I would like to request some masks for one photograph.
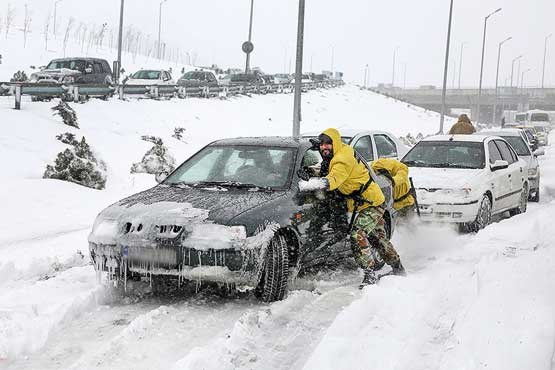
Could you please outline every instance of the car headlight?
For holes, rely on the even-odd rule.
[[[75,82],[75,78],[72,76],[67,76],[63,77],[61,82],[64,83],[73,83]]]
[[[110,219],[106,219],[99,217],[95,222],[92,229],[91,233],[89,236],[89,241],[100,244],[116,244],[116,238],[119,232],[118,221]]]
[[[241,225],[237,226],[231,226],[229,229],[231,234],[233,235],[232,239],[241,240],[247,239],[246,238],[246,227]]]
[[[531,177],[535,177],[538,173],[538,168],[529,168],[528,171],[528,176]]]

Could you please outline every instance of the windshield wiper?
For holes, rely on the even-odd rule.
[[[403,161],[404,164],[408,166],[412,165],[417,166],[424,166],[427,164],[423,161],[417,160],[409,160],[407,161]]]
[[[202,181],[192,185],[200,187],[209,186],[215,186],[228,187],[232,187],[240,189],[259,189],[268,191],[273,189],[267,186],[262,186],[250,183],[246,183],[234,181]]]

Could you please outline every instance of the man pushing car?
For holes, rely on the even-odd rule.
[[[399,275],[407,275],[399,256],[392,244],[388,239],[385,229],[384,210],[383,205],[385,198],[378,184],[373,182],[367,167],[355,155],[353,148],[343,143],[340,134],[337,129],[329,128],[319,135],[319,151],[323,159],[320,178],[312,178],[307,181],[301,181],[299,185],[301,191],[321,189],[331,192],[337,191],[347,199],[347,208],[353,215],[350,233],[350,240],[355,259],[364,272],[364,278],[359,288],[376,283],[378,279],[375,270],[375,262],[371,252],[372,247],[376,248],[380,256],[392,269],[392,274]]]

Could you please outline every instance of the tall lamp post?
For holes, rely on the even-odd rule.
[[[334,50],[335,46],[333,45],[331,45],[331,66],[332,80],[334,77]]]
[[[118,36],[118,53],[117,66],[117,70],[114,71],[115,82],[119,84],[119,80],[121,68],[121,60],[122,48],[123,26],[124,4],[124,0],[121,0],[120,13],[119,29]]]
[[[366,90],[367,87],[367,82],[368,68],[368,64],[365,65],[364,74],[364,78],[363,85]]]
[[[55,0],[54,5],[54,14],[53,29],[54,37],[56,37],[56,33],[57,15],[57,5],[61,0]]]
[[[480,120],[480,110],[481,106],[480,104],[482,85],[483,73],[483,69],[485,50],[486,39],[487,23],[488,19],[493,15],[501,11],[502,9],[503,8],[498,8],[498,9],[491,13],[487,15],[484,19],[484,24],[483,39],[481,59],[480,78],[479,83],[479,87],[477,103],[477,112],[476,122],[477,124]]]
[[[252,44],[252,34],[253,16],[253,12],[254,0],[251,0],[250,15],[249,25],[248,44]],[[246,53],[246,59],[245,74],[248,74],[250,70],[250,55],[252,51],[252,50]]]
[[[548,41],[552,34],[549,34],[549,35],[545,37],[544,52],[543,64],[542,71],[542,76],[541,87],[543,90],[544,86],[545,68],[546,58]]]
[[[293,137],[296,139],[300,137],[301,107],[301,86],[303,58],[304,23],[305,5],[305,0],[299,0],[298,24],[297,37],[296,62],[295,79],[294,102],[293,133]]]
[[[493,118],[492,123],[494,124],[496,123],[497,113],[496,115],[497,111],[498,89],[499,69],[500,62],[501,50],[502,45],[508,41],[512,39],[512,37],[509,37],[499,43],[498,48],[498,55],[496,71],[495,93],[494,105],[493,110]]]
[[[531,71],[531,69],[529,68],[527,69],[523,71],[522,71],[520,83],[522,84],[520,85],[521,91],[524,87],[524,77],[527,72]]]
[[[392,76],[392,82],[391,87],[394,88],[395,79],[395,75],[396,59],[396,54],[397,50],[401,47],[397,46],[396,46],[393,53],[393,59]]]
[[[162,0],[160,1],[159,10],[159,16],[158,35],[158,43],[157,54],[157,58],[160,59],[161,55],[161,32],[162,12],[162,5],[169,0]]]
[[[514,63],[518,60],[520,60],[523,56],[524,55],[519,55],[519,56],[515,58],[512,61],[511,68],[510,85],[512,91],[513,85],[513,81],[514,67]],[[518,80],[518,77],[517,78]]]
[[[461,84],[462,66],[463,54],[464,44],[465,46],[466,42],[461,42],[460,54],[459,63],[459,67],[458,86],[459,91],[461,88]]]
[[[441,109],[440,122],[439,133],[443,135],[443,130],[445,117],[446,103],[446,96],[447,80],[449,60],[450,39],[453,7],[453,0],[451,0],[450,3],[449,15],[448,26],[447,39],[445,56],[444,71],[442,93],[442,105]]]

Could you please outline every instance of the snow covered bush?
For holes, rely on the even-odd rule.
[[[76,140],[74,135],[70,133],[65,133],[57,136],[57,139],[66,144],[71,145],[71,148],[66,149],[58,154],[53,164],[47,165],[43,178],[57,179],[76,183],[91,188],[101,190],[105,188],[106,178],[106,166],[104,162],[95,157],[84,137],[79,141]]]
[[[178,140],[182,141],[183,134],[186,130],[185,128],[181,127],[176,127],[174,128],[174,132],[172,136]]]
[[[17,71],[10,80],[10,82],[24,82],[28,80],[28,78],[25,72],[23,71]]]
[[[53,114],[61,116],[64,124],[72,127],[79,128],[76,112],[70,107],[68,103],[67,103],[62,100],[60,100],[58,104],[51,108],[54,112]]]
[[[154,143],[154,145],[143,157],[141,162],[133,164],[131,168],[131,173],[142,173],[155,174],[163,172],[171,173],[175,168],[175,159],[169,152],[167,147],[163,143],[162,139],[154,136],[142,136],[142,140]]]

